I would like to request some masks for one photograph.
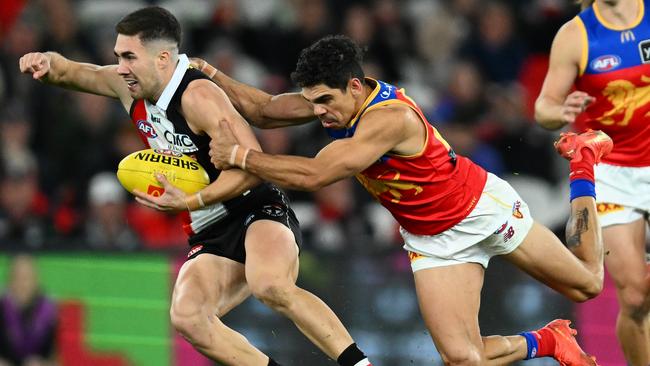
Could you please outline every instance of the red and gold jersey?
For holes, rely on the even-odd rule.
[[[645,15],[645,0],[639,0],[639,16],[630,26],[623,29],[612,25],[603,19],[596,4],[580,13],[576,18],[583,31],[583,43],[589,46],[583,48],[580,69],[580,75],[576,81],[576,88],[587,93],[597,99],[576,119],[576,128],[581,131],[588,128],[602,130],[612,137],[614,144],[613,151],[603,158],[603,162],[614,165],[635,167],[650,166],[650,17]]]
[[[426,142],[422,150],[418,154],[407,156],[387,154],[356,176],[360,182],[383,206],[387,208],[403,228],[414,234],[423,235],[434,235],[447,230],[467,217],[477,203],[482,193],[487,177],[486,171],[466,158],[455,154],[449,145],[428,121],[414,101],[404,94],[404,90],[381,81],[367,78],[367,82],[376,86],[364,103],[357,115],[348,125],[346,129],[328,129],[329,134],[334,138],[350,138],[360,123],[372,123],[363,119],[364,114],[380,106],[397,103],[406,105],[416,112],[426,128]]]

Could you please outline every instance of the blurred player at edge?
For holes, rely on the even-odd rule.
[[[207,170],[212,183],[202,191],[188,196],[174,187],[163,176],[157,177],[164,185],[165,193],[158,198],[140,192],[136,194],[139,202],[160,210],[190,210],[191,223],[187,225],[192,248],[175,284],[171,310],[171,323],[199,351],[213,360],[229,365],[247,365],[256,366],[277,364],[237,333],[222,323],[219,318],[252,294],[270,307],[288,317],[321,350],[344,366],[365,366],[370,364],[331,309],[316,296],[296,286],[300,234],[297,221],[284,195],[278,188],[242,171],[221,172],[210,165],[208,153],[210,139],[215,137],[217,122],[222,119],[230,121],[246,147],[259,149],[259,145],[248,125],[236,111],[221,90],[201,73],[191,67],[187,56],[178,53],[181,29],[177,19],[164,8],[148,7],[127,15],[116,25],[117,37],[114,50],[118,65],[100,66],[72,61],[52,52],[27,54],[20,59],[20,70],[45,83],[119,99],[129,113],[144,142],[152,148],[172,150],[194,156]]]
[[[620,308],[616,324],[616,332],[627,362],[633,366],[650,365],[650,290],[645,252],[646,222],[650,207],[650,55],[650,16],[647,12],[648,0],[596,0],[583,2],[583,11],[559,30],[552,45],[549,69],[540,95],[536,103],[536,118],[540,125],[548,129],[558,129],[570,123],[575,130],[598,129],[607,133],[614,140],[614,148],[595,169],[599,221],[602,226],[606,266],[615,283]]]
[[[484,273],[491,256],[500,255],[534,277],[575,301],[584,301],[597,295],[603,287],[603,254],[594,196],[593,167],[611,148],[611,140],[601,132],[564,135],[557,145],[558,150],[571,161],[571,218],[568,229],[570,252],[550,230],[534,222],[525,203],[508,183],[485,171],[465,157],[458,156],[401,88],[363,76],[361,49],[345,36],[328,36],[302,51],[292,78],[303,92],[274,96],[234,81],[201,60],[194,62],[223,88],[243,116],[259,127],[270,128],[317,118],[334,140],[312,158],[267,154],[241,146],[228,122],[219,122],[220,145],[211,143],[211,161],[223,169],[238,167],[271,182],[293,189],[314,190],[354,174],[360,182],[397,220],[411,261],[420,308],[427,327],[446,365],[499,365],[536,357],[553,357],[563,365],[595,365],[595,361],[579,348],[568,320],[555,320],[539,330],[510,336],[481,337],[478,318]]]

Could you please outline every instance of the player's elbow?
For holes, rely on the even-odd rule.
[[[603,277],[598,275],[593,275],[584,283],[579,287],[574,289],[574,290],[569,296],[573,301],[578,302],[584,302],[588,300],[593,299],[601,293],[603,289]]]
[[[535,103],[534,114],[535,121],[543,128],[549,130],[555,130],[560,128],[564,126],[564,123],[553,118],[549,112],[551,105],[545,96],[541,95],[539,96]]]

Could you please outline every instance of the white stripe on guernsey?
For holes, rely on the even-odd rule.
[[[159,109],[166,111],[168,106],[182,79],[190,64],[188,57],[184,54],[180,54],[176,68],[172,77],[169,83],[168,83],[156,104]]]
[[[203,230],[210,225],[224,218],[228,215],[228,211],[224,205],[220,202],[215,204],[207,206],[198,210],[190,211],[191,223],[191,228],[194,233],[198,233]]]
[[[365,358],[354,365],[355,366],[372,366],[372,365],[368,359],[369,358]]]

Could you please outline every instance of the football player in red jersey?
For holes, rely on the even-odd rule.
[[[25,54],[20,60],[20,70],[45,83],[118,99],[129,113],[144,142],[151,147],[195,155],[210,174],[211,184],[196,194],[188,195],[174,187],[161,174],[158,178],[165,187],[165,192],[160,198],[137,193],[138,201],[153,208],[168,211],[190,211],[191,221],[187,226],[191,248],[174,286],[170,315],[173,326],[199,351],[211,359],[227,365],[265,366],[278,364],[251,344],[246,338],[223,323],[220,318],[242,302],[252,294],[264,303],[289,318],[320,349],[343,366],[369,366],[370,362],[358,348],[341,322],[328,306],[313,294],[297,286],[300,234],[297,221],[283,193],[278,189],[245,172],[238,171],[218,172],[209,164],[208,143],[214,136],[219,119],[229,120],[246,147],[260,148],[248,124],[235,110],[223,92],[203,74],[190,67],[187,57],[179,53],[180,25],[172,14],[160,7],[147,7],[127,15],[116,26],[117,37],[114,49],[117,65],[100,66],[72,61],[54,52]]]
[[[211,143],[212,162],[221,169],[240,168],[264,179],[293,189],[314,190],[349,176],[354,176],[397,219],[412,266],[421,311],[427,327],[445,363],[449,365],[505,364],[535,357],[553,357],[563,365],[595,365],[594,359],[584,353],[576,342],[568,320],[555,320],[537,331],[508,336],[481,336],[477,321],[485,269],[491,257],[501,255],[524,271],[575,301],[586,301],[601,292],[603,280],[603,253],[594,197],[593,165],[611,150],[611,140],[601,132],[564,135],[556,146],[559,152],[571,161],[572,214],[568,232],[570,250],[548,229],[534,222],[526,204],[506,182],[487,172],[466,158],[457,155],[403,90],[381,81],[365,77],[361,67],[362,57],[358,46],[345,36],[327,36],[303,51],[292,77],[303,92],[272,96],[233,80],[200,59],[193,62],[222,87],[241,114],[258,127],[269,128],[301,123],[317,118],[334,140],[313,158],[266,154],[240,145],[228,122],[221,122],[218,134],[219,144]]]
[[[550,65],[541,93],[536,104],[536,118],[542,127],[556,129],[569,125],[578,132],[591,128],[604,131],[614,140],[614,149],[595,170],[598,216],[603,229],[604,248],[606,253],[605,264],[615,284],[620,307],[616,325],[616,332],[628,364],[638,366],[650,364],[650,286],[645,254],[646,222],[650,208],[650,18],[647,0],[598,0],[583,2],[583,11],[559,29],[551,48]]]

